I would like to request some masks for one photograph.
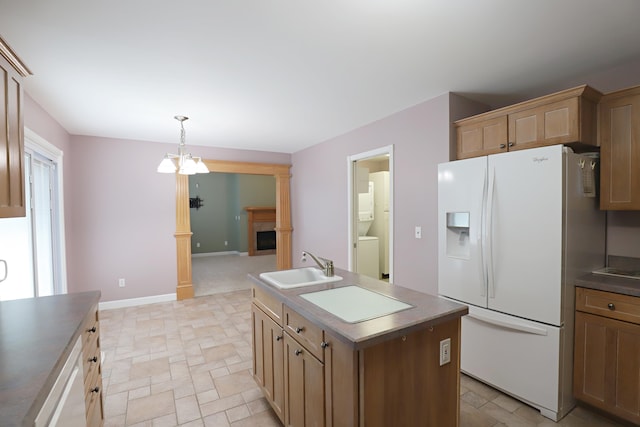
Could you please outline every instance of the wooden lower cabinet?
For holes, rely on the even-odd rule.
[[[636,424],[640,424],[640,324],[633,321],[624,321],[617,318],[628,318],[640,315],[640,298],[619,295],[606,292],[577,288],[575,336],[574,395],[579,400]]]
[[[254,377],[268,401],[286,427],[350,427],[365,425],[370,427],[403,426],[459,426],[460,342],[460,318],[436,325],[427,326],[402,336],[378,340],[376,344],[357,350],[354,344],[344,341],[293,310],[285,304],[282,318],[278,313],[277,305],[257,300],[254,291],[254,303],[251,308],[253,329]],[[451,339],[451,362],[440,366],[439,361],[440,340]],[[270,306],[268,316],[261,307]],[[283,322],[284,326],[277,323],[276,319]]]
[[[99,314],[97,304],[91,310],[83,326],[82,339],[83,374],[84,378],[86,415],[88,427],[99,427],[103,425],[104,421],[104,406],[102,380]]]
[[[283,352],[284,348],[283,329],[256,306],[252,303],[253,347],[253,370],[254,378],[258,384],[280,420],[284,422],[284,357]]]
[[[324,364],[288,334],[285,333],[284,341],[285,349],[285,373],[284,377],[285,387],[285,426],[325,427],[325,395]]]

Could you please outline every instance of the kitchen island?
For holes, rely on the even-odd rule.
[[[103,419],[97,317],[97,309],[101,292],[96,291],[0,302],[0,426],[33,426],[76,346],[80,347],[83,367],[81,374],[84,385],[80,396],[82,417],[88,416],[83,425],[101,425]]]
[[[467,307],[440,298],[338,269],[334,273],[343,279],[336,282],[281,290],[254,276],[252,312],[254,377],[277,415],[286,426],[414,426],[459,426],[460,346],[460,318],[467,313]],[[349,321],[316,305],[324,291],[338,291],[343,299],[352,290],[359,291],[358,295],[386,296],[404,307],[390,314]],[[349,302],[356,312],[365,299]]]

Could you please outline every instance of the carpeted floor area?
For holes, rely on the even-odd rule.
[[[276,254],[270,255],[251,256],[236,254],[227,254],[223,255],[215,255],[199,257],[192,257],[192,278],[195,297],[239,290],[250,289],[251,285],[251,281],[246,274],[258,274],[262,272],[276,270]]]

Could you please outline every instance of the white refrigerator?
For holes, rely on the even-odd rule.
[[[572,397],[574,307],[574,279],[605,264],[605,214],[599,210],[595,191],[597,160],[594,155],[577,155],[561,144],[444,163],[438,166],[438,285],[439,295],[469,305],[469,313],[462,322],[461,371],[491,385],[540,410],[541,414],[555,421],[562,417],[576,405]]]

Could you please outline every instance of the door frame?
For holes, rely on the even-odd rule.
[[[64,223],[65,218],[64,211],[63,155],[63,151],[45,139],[29,128],[24,126],[24,139],[25,151],[37,154],[49,159],[55,163],[55,183],[56,187],[54,193],[57,196],[51,200],[52,206],[56,208],[55,220],[52,224],[53,243],[54,271],[54,294],[67,294],[67,283],[66,254],[66,235]]]
[[[276,181],[276,261],[278,270],[291,268],[292,263],[291,252],[292,254],[291,236],[293,229],[291,225],[290,180],[290,171],[291,165],[214,160],[202,159],[211,173],[231,173],[274,176]],[[174,235],[176,239],[177,269],[177,281],[176,294],[177,300],[193,298],[194,294],[192,281],[191,242],[192,233],[190,223],[189,192],[189,182],[188,175],[176,174],[176,231]]]
[[[387,155],[389,156],[389,237],[388,241],[389,251],[389,283],[393,283],[393,277],[394,265],[393,261],[394,233],[394,220],[393,222],[394,211],[394,145],[392,144],[365,152],[347,156],[348,198],[348,258],[348,267],[350,271],[354,271],[356,257],[357,255],[357,221],[354,213],[355,211],[357,190],[355,192],[356,178],[356,162],[360,160],[364,160]]]

